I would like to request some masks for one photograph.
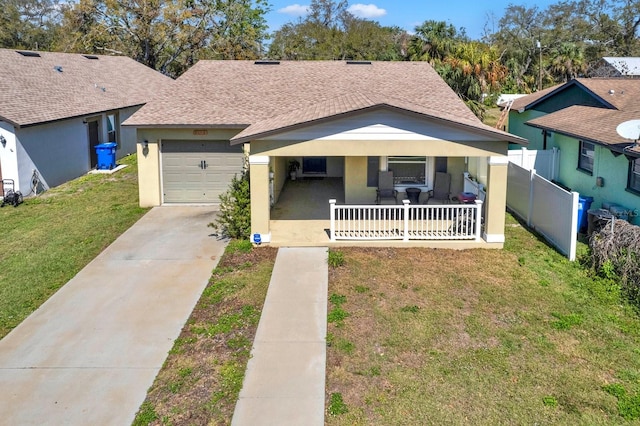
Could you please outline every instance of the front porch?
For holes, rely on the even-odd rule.
[[[344,206],[344,187],[342,178],[305,178],[286,182],[278,201],[272,208],[270,221],[271,239],[270,244],[274,246],[323,246],[338,247],[342,246],[395,247],[422,247],[460,249],[479,248],[502,248],[502,243],[488,243],[484,240],[475,236],[475,227],[471,235],[468,230],[460,233],[454,215],[449,213],[455,210],[459,213],[468,211],[460,209],[475,209],[475,206],[451,205],[441,207],[437,218],[425,217],[415,218],[411,212],[411,220],[408,234],[417,239],[402,238],[402,217],[410,218],[408,213],[403,213],[403,205],[393,206],[395,210],[393,220],[382,220],[378,215],[375,221],[383,226],[391,222],[393,229],[380,239],[357,239],[331,240],[331,213],[330,200],[335,199],[337,208]],[[343,225],[350,226],[354,221],[343,221]],[[427,206],[421,206],[422,215],[426,210]],[[431,206],[430,209],[437,209],[439,206]],[[343,227],[342,236],[347,235]],[[361,206],[353,206],[356,210]]]

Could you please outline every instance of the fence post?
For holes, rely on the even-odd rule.
[[[534,201],[534,182],[536,174],[536,170],[532,168],[529,172],[529,189],[528,206],[526,222],[528,227],[531,227],[531,223],[533,211]]]
[[[330,238],[331,242],[336,241],[335,236],[335,215],[336,203],[336,199],[331,199],[329,200],[330,206]]]
[[[521,150],[521,162],[520,166],[526,169],[530,169],[531,168],[529,163],[527,149],[526,147],[522,147]]]
[[[480,241],[481,235],[482,212],[482,200],[475,200],[474,224],[475,223],[476,224],[475,229],[475,241]]]
[[[403,241],[408,242],[409,240],[409,219],[410,205],[410,201],[408,200],[402,200],[403,204],[404,222],[403,237]]]

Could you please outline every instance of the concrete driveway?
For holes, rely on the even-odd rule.
[[[156,207],[149,212],[0,342],[0,423],[10,425],[130,425],[141,403],[205,286],[227,243],[217,240],[207,226],[214,218],[214,208],[197,206],[179,207]]]

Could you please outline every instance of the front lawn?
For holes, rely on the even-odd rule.
[[[347,248],[330,252],[328,355],[326,391],[326,421],[327,425],[519,424],[622,424],[640,421],[640,321],[636,312],[622,301],[613,282],[592,276],[579,262],[569,262],[508,215],[505,250],[460,250]],[[222,260],[140,410],[134,424],[229,424],[241,383],[275,255],[274,248],[253,248],[249,254],[239,254],[231,247]]]
[[[637,313],[620,300],[618,291],[612,281],[594,277],[577,262],[569,262],[509,217],[506,249],[458,251],[409,249],[343,249],[344,266],[330,270],[329,313],[339,309],[341,319],[330,322],[328,331],[327,402],[327,425],[516,424],[620,424],[640,418],[640,323]]]
[[[113,174],[97,174],[84,176],[43,193],[34,198],[27,198],[19,207],[6,206],[0,210],[0,338],[4,336],[36,309],[147,211],[138,206],[137,164],[135,154],[117,162],[129,166]]]

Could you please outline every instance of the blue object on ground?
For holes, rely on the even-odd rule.
[[[588,224],[587,219],[588,216],[587,213],[593,201],[593,197],[585,197],[579,196],[578,209],[578,217],[576,233],[586,229]]]
[[[116,150],[117,144],[114,142],[105,143],[99,144],[95,146],[97,157],[97,164],[96,168],[99,170],[110,170],[115,168],[116,162]]]

